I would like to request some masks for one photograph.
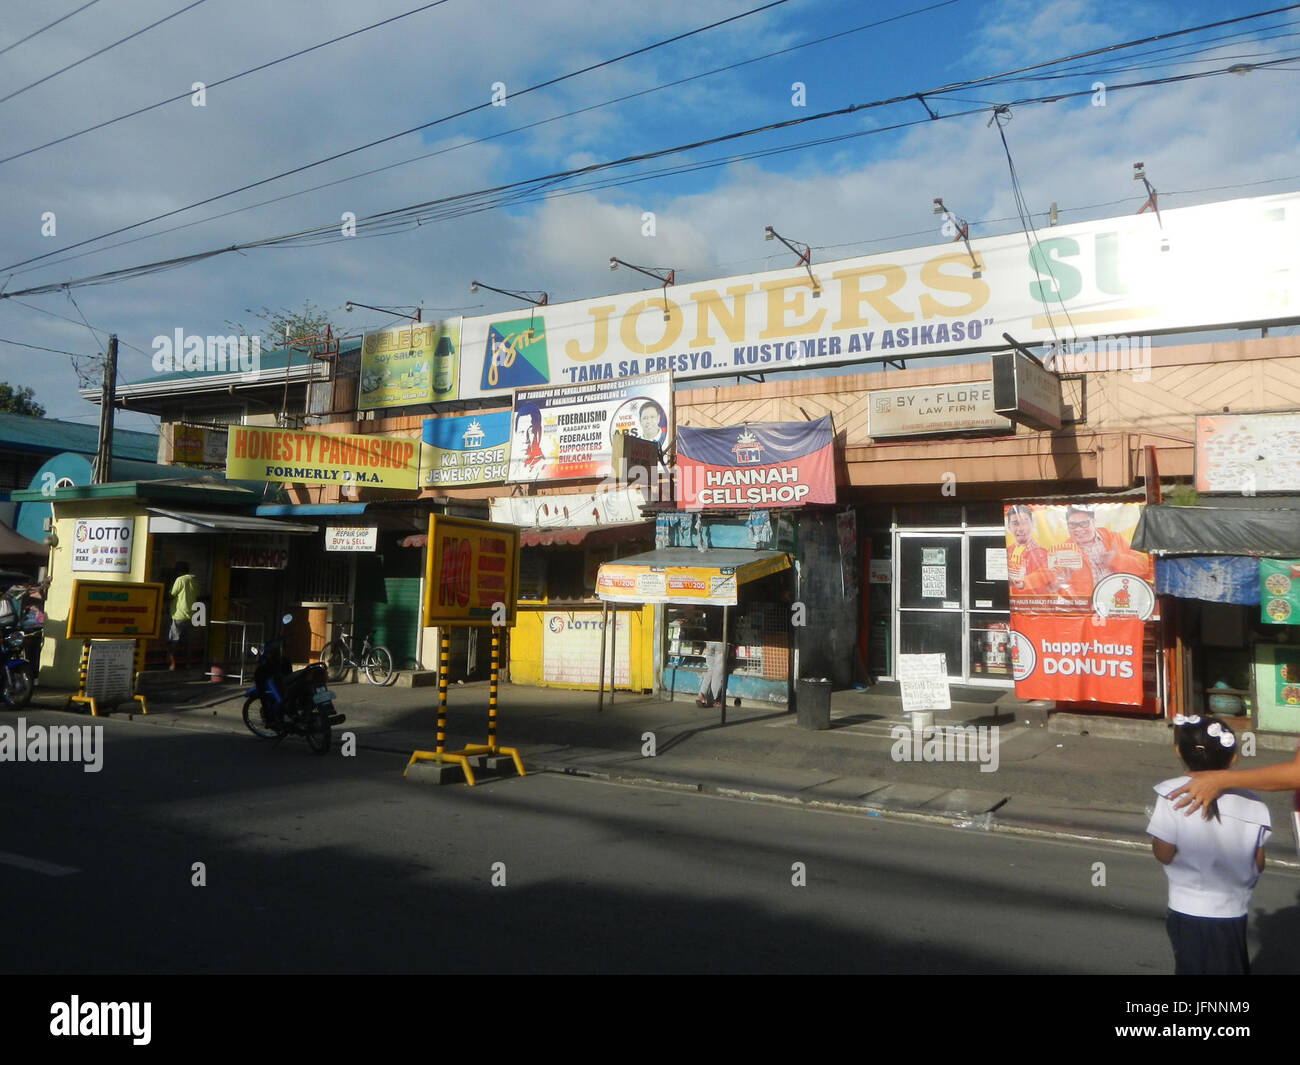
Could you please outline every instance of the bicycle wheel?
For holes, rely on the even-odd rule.
[[[343,680],[348,668],[348,658],[344,647],[340,641],[332,641],[324,646],[318,660],[326,668],[328,679],[332,682],[339,682]]]
[[[272,739],[277,738],[282,734],[280,730],[275,729],[268,723],[264,714],[260,696],[255,695],[249,697],[246,701],[243,708],[243,719],[245,724],[254,735],[260,738]]]
[[[329,710],[318,707],[309,712],[304,731],[304,736],[311,751],[321,756],[328,752],[331,741],[331,727],[329,721],[332,706]]]
[[[387,648],[380,646],[370,648],[366,655],[363,668],[370,683],[377,685],[385,685],[393,674],[393,659]]]

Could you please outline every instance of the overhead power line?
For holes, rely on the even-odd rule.
[[[0,343],[7,344],[13,346],[54,353],[79,358],[97,357],[88,355],[85,353],[75,353],[27,343],[14,340],[7,338],[0,338]]]
[[[46,263],[11,271],[10,277],[79,259],[267,206],[328,188],[505,137],[698,80],[810,47],[958,3],[963,0],[939,0],[939,2],[772,51],[740,60],[559,114],[472,139],[445,146],[404,159],[256,202],[85,251],[55,258]]]
[[[492,106],[489,100],[445,116],[328,156],[190,204],[52,251],[0,268],[1,273],[131,230],[240,193],[353,154],[485,109]],[[785,4],[790,0],[769,0],[764,4],[746,11],[670,37],[605,60],[600,61],[513,92],[510,96],[517,98],[646,53]]]
[[[110,44],[105,46],[66,66],[0,98],[1,104],[68,71],[124,43],[133,39],[205,2],[205,0],[194,0],[190,4]]]
[[[448,2],[448,0],[435,0],[433,2],[378,22],[360,28],[237,73],[206,84],[206,89],[214,89],[242,78],[378,28],[382,27]],[[103,121],[28,149],[0,158],[0,165],[76,138],[189,97],[193,94],[188,91]]]
[[[88,2],[70,12],[32,32],[0,50],[0,56],[16,47],[35,37],[41,33],[59,24],[98,2],[98,0],[88,0]]]
[[[237,188],[49,252],[0,267],[0,273],[11,273],[18,268],[50,259],[65,253],[258,187],[417,132],[490,107],[490,100],[477,105],[299,166]],[[918,99],[991,82],[1032,71],[1161,41],[1171,40],[1199,32],[1242,23],[1300,8],[1299,3],[1255,13],[1226,19],[1088,50],[1057,59],[1024,66],[996,74],[876,102],[873,106]],[[767,4],[624,54],[539,83],[513,93],[517,97],[551,86],[580,75],[775,7],[788,0],[772,0]]]
[[[571,189],[547,188],[568,179],[778,130],[847,115],[889,102],[914,99],[911,95],[884,101],[851,105],[830,111],[642,153],[489,188],[428,201],[357,219],[357,235],[362,236],[363,227],[389,231],[488,210],[504,204],[573,193]],[[53,292],[76,287],[104,284],[153,273],[235,251],[270,247],[301,246],[357,239],[341,236],[335,223],[299,231],[111,271],[74,280],[53,283],[0,294],[0,299]],[[768,156],[944,120],[989,112],[988,105],[969,110],[850,132],[799,144],[763,149],[710,161],[671,168],[673,173],[730,163],[739,159]],[[1229,74],[1231,69],[1216,70],[1109,86],[1109,92],[1148,87]],[[1019,99],[1001,107],[1060,102],[1093,94],[1091,87],[1079,91]],[[650,175],[633,175],[609,184],[648,180]]]

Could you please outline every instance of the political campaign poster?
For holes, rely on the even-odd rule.
[[[458,487],[504,483],[508,470],[508,455],[511,417],[508,412],[459,417],[427,419],[423,422],[420,449],[420,469],[419,482],[422,487]]]
[[[663,449],[672,436],[672,377],[667,372],[569,387],[521,389],[514,394],[508,481],[514,483],[607,477],[613,473],[613,439],[620,433],[632,434]]]
[[[456,321],[426,323],[412,322],[404,326],[366,332],[362,341],[358,409],[365,410],[442,401],[456,398],[460,323]]]
[[[1132,549],[1131,543],[1140,513],[1141,503],[1082,503],[1074,504],[1017,504],[1005,506],[1007,573],[1012,614],[1087,615],[1149,619],[1156,615],[1153,558]]]
[[[1143,622],[1136,618],[1101,618],[1094,616],[1033,616],[1011,615],[1010,656],[1016,694],[1018,698],[1138,706],[1143,704],[1142,665]]]
[[[713,429],[682,427],[677,432],[678,509],[728,508],[739,509],[800,507],[812,503],[835,503],[835,486],[832,419],[828,415],[814,421],[736,425]]]

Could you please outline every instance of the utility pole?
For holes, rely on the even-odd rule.
[[[101,406],[98,445],[93,472],[92,483],[97,484],[108,483],[112,478],[112,447],[115,393],[118,339],[116,334],[111,334],[109,339],[101,395]]]

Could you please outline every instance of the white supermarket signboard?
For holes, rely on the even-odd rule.
[[[812,265],[813,278],[801,267],[681,284],[462,320],[459,397],[506,396],[519,387],[572,385],[670,370],[677,380],[1001,348],[1005,331],[1027,345],[1051,340],[1201,328],[1288,318],[1300,314],[1300,194],[1285,194],[1162,211],[1159,221],[1149,213],[1041,229],[1032,242],[1018,232],[971,241],[971,250],[950,243]]]

